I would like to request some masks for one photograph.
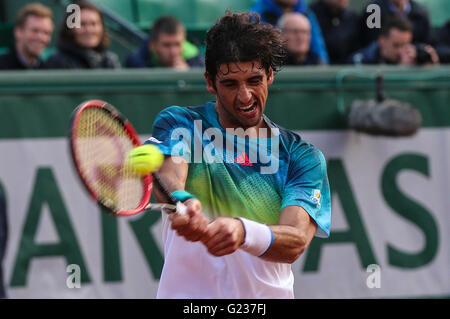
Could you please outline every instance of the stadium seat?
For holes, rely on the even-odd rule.
[[[450,0],[415,0],[428,8],[430,16],[431,16],[432,26],[435,28],[441,27],[443,25],[450,19]]]
[[[119,15],[124,19],[125,19],[130,22],[135,22],[136,17],[134,15],[132,3],[133,0],[110,0],[106,1],[102,0],[92,0],[90,1],[99,6],[104,7],[105,7]]]
[[[235,11],[241,11],[248,10],[251,6],[253,0],[225,0],[221,1],[213,0],[186,0],[182,2],[175,0],[137,0],[139,15],[139,19],[138,23],[141,28],[148,28],[159,16],[166,15],[171,15],[176,17],[182,21],[186,26],[188,30],[195,30],[206,29],[214,23],[218,17],[223,15],[228,7]]]

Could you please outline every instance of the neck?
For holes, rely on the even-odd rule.
[[[19,55],[26,61],[27,65],[27,66],[31,67],[37,62],[38,58],[38,57],[28,54],[26,50],[22,47],[24,46],[16,45],[16,50]]]

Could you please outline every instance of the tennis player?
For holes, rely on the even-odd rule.
[[[158,298],[293,298],[294,277],[290,267],[307,248],[314,236],[325,237],[329,235],[331,213],[329,185],[326,173],[326,163],[321,152],[298,135],[275,124],[264,115],[269,87],[274,80],[274,73],[279,70],[285,56],[285,51],[279,31],[268,25],[259,22],[259,15],[247,13],[227,13],[207,32],[206,47],[206,84],[209,91],[216,96],[216,101],[193,107],[172,106],[162,111],[154,122],[152,137],[146,142],[158,145],[166,156],[159,173],[172,195],[185,203],[188,208],[187,215],[173,214],[163,218],[163,232],[165,260],[157,295]],[[165,202],[164,195],[155,188],[155,196],[158,201]]]

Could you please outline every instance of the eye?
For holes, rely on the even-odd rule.
[[[249,84],[253,85],[257,85],[261,82],[261,78],[253,78],[248,81],[249,83]]]
[[[222,81],[223,86],[228,87],[232,87],[236,84],[232,81],[224,81],[223,83]]]

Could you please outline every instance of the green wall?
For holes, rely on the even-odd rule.
[[[81,102],[91,99],[102,99],[114,105],[128,117],[140,134],[149,134],[155,115],[165,107],[172,105],[198,105],[215,98],[206,89],[202,71],[179,72],[163,70],[123,70],[119,71],[44,71],[0,72],[0,138],[29,137],[51,137],[64,136],[67,132],[67,127],[71,112]],[[276,75],[276,80],[271,87],[266,113],[272,120],[287,128],[302,130],[346,129],[345,117],[339,110],[338,103],[344,110],[356,99],[365,99],[374,98],[374,76],[379,73],[385,76],[385,96],[398,99],[412,104],[420,110],[426,127],[437,127],[450,126],[450,67],[422,68],[383,68],[379,67],[347,68],[328,68],[286,68]]]

